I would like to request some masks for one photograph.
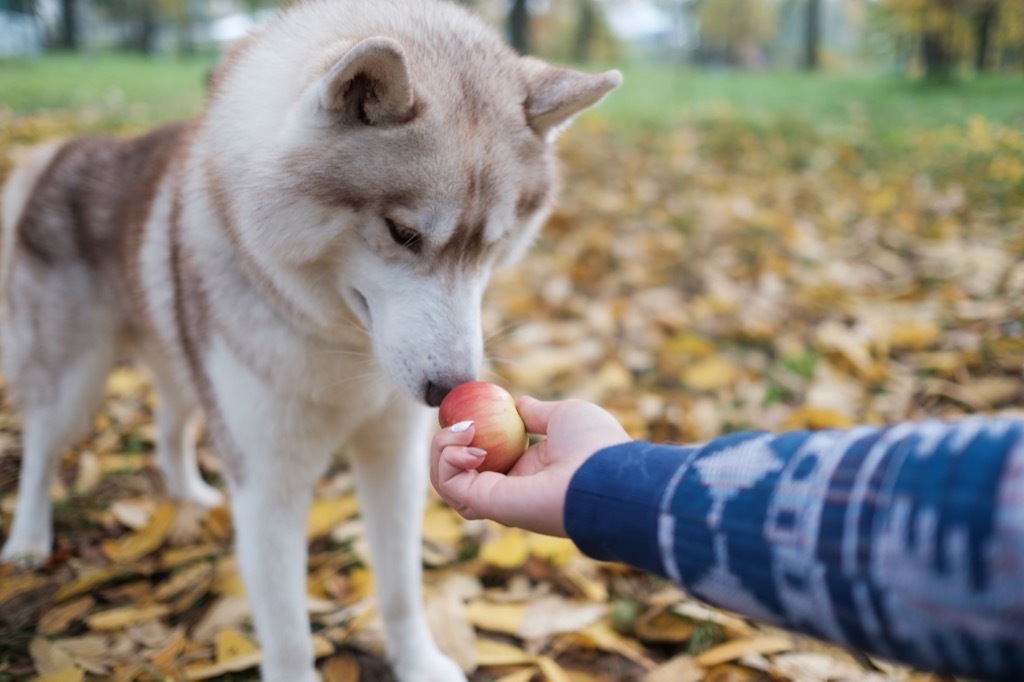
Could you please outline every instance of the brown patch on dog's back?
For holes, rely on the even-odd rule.
[[[159,129],[147,135],[127,140],[104,136],[75,138],[62,145],[36,184],[16,227],[18,246],[37,264],[50,267],[70,263],[82,264],[95,269],[104,268],[120,256],[127,236],[139,230],[147,217],[158,184],[179,142],[184,126],[174,125]]]

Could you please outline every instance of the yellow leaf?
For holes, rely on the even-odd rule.
[[[86,671],[76,668],[71,668],[62,671],[45,675],[35,678],[33,682],[83,682]]]
[[[939,338],[941,331],[937,323],[925,321],[909,321],[894,325],[890,331],[889,344],[894,350],[922,350],[934,346]]]
[[[684,369],[680,377],[683,384],[690,389],[701,391],[709,391],[727,388],[733,385],[739,379],[740,373],[737,367],[729,360],[721,356],[715,356],[700,361]]]
[[[423,525],[423,533],[426,538],[436,542],[448,545],[456,545],[462,540],[463,534],[461,517],[449,507],[438,505],[431,505],[425,513]]]
[[[209,561],[192,565],[174,574],[155,587],[152,597],[157,601],[166,601],[170,600],[198,584],[209,584],[214,572],[214,566]]]
[[[532,533],[528,535],[530,550],[533,556],[549,561],[553,565],[557,567],[563,566],[570,558],[579,554],[577,547],[571,540],[565,538],[549,536]]]
[[[716,351],[716,345],[706,338],[690,332],[681,332],[667,340],[659,349],[659,356],[674,357],[682,356],[690,358],[701,358],[713,355]]]
[[[494,680],[494,682],[531,682],[533,679],[537,669],[531,667],[526,669],[519,670]]]
[[[83,573],[71,582],[63,586],[54,596],[54,602],[58,603],[77,596],[87,593],[116,580],[135,575],[149,575],[153,569],[152,564],[145,562],[129,566],[113,565]]]
[[[47,583],[48,581],[45,577],[29,573],[23,575],[5,579],[0,585],[0,605],[19,595],[30,591]]]
[[[785,423],[784,428],[789,430],[800,429],[806,429],[815,430],[837,428],[847,428],[854,425],[854,420],[847,415],[832,410],[807,406],[803,406],[795,409],[791,412]]]
[[[174,665],[179,655],[184,651],[187,641],[183,629],[179,627],[174,630],[172,635],[168,642],[160,649],[150,655],[149,660],[158,671],[169,674],[174,671]]]
[[[320,635],[313,635],[312,638],[313,649],[315,658],[319,659],[330,655],[335,652],[335,646],[326,638]]]
[[[479,637],[476,645],[478,665],[482,667],[505,666],[530,664],[535,662],[535,658],[520,648],[509,644]]]
[[[116,630],[144,621],[159,618],[170,613],[170,607],[160,604],[142,607],[130,607],[116,608],[94,614],[85,619],[86,624],[93,630],[102,631]]]
[[[480,558],[488,564],[499,568],[512,569],[517,568],[527,561],[530,555],[530,549],[526,532],[519,529],[502,529],[498,537],[484,544],[480,549]]]
[[[360,676],[360,666],[358,662],[353,656],[342,654],[328,659],[322,667],[322,675],[325,682],[359,682]]]
[[[643,682],[699,682],[705,679],[706,671],[695,662],[691,655],[681,654],[670,659],[649,672]]]
[[[613,653],[619,654],[648,669],[653,669],[656,665],[647,655],[645,649],[636,641],[623,637],[610,628],[606,622],[593,623],[577,633],[580,637],[594,648]]]
[[[338,525],[356,515],[359,510],[357,499],[354,494],[350,494],[337,498],[316,500],[311,507],[307,519],[307,539],[313,539],[326,535]]]
[[[86,596],[48,609],[41,617],[36,628],[40,634],[56,634],[64,631],[71,623],[84,617],[95,604],[94,597]]]
[[[37,636],[31,639],[29,643],[29,652],[36,670],[43,676],[65,672],[75,667],[73,654],[61,646],[59,642],[53,641]]]
[[[537,663],[546,682],[570,682],[569,676],[561,666],[559,666],[555,660],[547,656],[541,656],[537,658]]]
[[[133,397],[141,394],[145,386],[145,381],[141,374],[133,368],[122,367],[114,370],[109,377],[106,386],[106,391],[108,395],[115,397]]]
[[[787,637],[771,636],[762,636],[750,638],[732,640],[712,648],[695,657],[695,662],[706,668],[734,660],[748,653],[771,654],[789,650],[793,648],[793,640]]]
[[[693,634],[695,627],[693,623],[676,615],[669,610],[659,608],[649,610],[636,621],[635,633],[638,638],[645,641],[679,643],[686,642]]]
[[[258,647],[237,630],[227,628],[219,631],[215,637],[215,661],[219,664],[223,664],[233,660],[259,651]]]
[[[224,551],[221,547],[215,544],[209,543],[207,544],[190,547],[174,548],[170,548],[166,550],[161,554],[160,563],[163,568],[167,569],[171,569],[202,559],[208,558]]]
[[[172,503],[166,503],[159,506],[154,512],[147,526],[136,532],[128,534],[115,541],[107,541],[102,544],[103,553],[116,563],[131,563],[156,550],[164,543],[171,530],[178,508]]]
[[[243,596],[245,593],[245,588],[240,575],[233,563],[225,567],[219,567],[210,587],[210,591],[216,594],[228,596]]]
[[[520,625],[527,610],[528,606],[524,604],[497,604],[475,599],[466,605],[466,616],[473,625],[483,630],[512,635],[517,634]]]

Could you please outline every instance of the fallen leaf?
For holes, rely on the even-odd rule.
[[[83,682],[85,675],[85,671],[75,668],[71,668],[62,671],[43,675],[34,679],[33,682]]]
[[[501,530],[496,538],[482,545],[480,549],[480,558],[485,562],[498,568],[513,569],[523,565],[530,556],[530,548],[527,533],[519,529],[511,528]]]
[[[535,663],[535,658],[520,648],[506,643],[484,638],[478,638],[476,647],[478,665],[482,667],[510,666]]]
[[[696,629],[693,623],[664,608],[655,608],[649,610],[638,618],[634,629],[635,635],[642,640],[652,642],[681,643],[690,639]]]
[[[732,640],[711,648],[695,657],[695,662],[704,667],[708,668],[734,660],[747,653],[773,654],[791,650],[793,646],[793,638],[774,636],[762,636]]]
[[[258,647],[236,629],[226,628],[216,633],[214,642],[216,663],[223,664],[243,656],[248,656],[259,651]]]
[[[50,582],[43,576],[31,573],[27,573],[11,578],[6,578],[0,585],[0,605],[20,595],[31,591]]]
[[[517,634],[527,610],[527,605],[515,603],[501,604],[480,600],[475,600],[466,605],[465,612],[466,616],[471,623],[482,630],[499,633],[513,635]]]
[[[535,668],[526,668],[528,669],[519,670],[503,676],[493,681],[495,682],[531,682],[536,675],[537,669]]]
[[[29,642],[28,649],[36,671],[43,676],[65,672],[76,667],[72,654],[64,647],[60,643],[39,637],[34,637]]]
[[[49,608],[42,616],[37,625],[37,631],[41,634],[57,634],[67,629],[71,623],[83,619],[89,612],[95,604],[95,599],[90,595]]]
[[[518,625],[517,634],[524,639],[543,639],[556,634],[579,631],[595,624],[609,612],[606,604],[571,601],[555,595],[537,600],[527,608]]]
[[[359,510],[358,502],[355,494],[349,494],[338,498],[317,500],[312,504],[307,517],[307,539],[312,539],[324,536],[330,533],[334,527],[356,515]]]
[[[732,387],[740,377],[740,371],[731,361],[722,356],[713,356],[691,365],[682,371],[680,380],[685,387],[698,391],[712,391]]]
[[[173,525],[177,507],[172,503],[164,503],[155,509],[149,522],[145,527],[138,531],[127,535],[115,541],[105,541],[102,545],[103,552],[114,562],[122,564],[131,563],[155,551],[164,543]]]
[[[536,661],[541,672],[544,678],[545,682],[570,682],[570,678],[564,669],[553,659],[547,656],[539,656]]]
[[[705,679],[706,672],[704,668],[697,664],[691,655],[681,654],[670,659],[648,672],[644,678],[644,682],[700,682]]]
[[[438,593],[427,599],[426,604],[427,617],[436,641],[441,651],[455,661],[465,673],[472,673],[478,666],[476,643],[477,638],[462,601],[453,595]]]
[[[117,580],[140,575],[150,575],[153,570],[153,565],[147,562],[142,562],[128,566],[113,565],[97,569],[88,570],[84,572],[71,582],[64,585],[54,596],[54,601],[58,603],[92,591]]]
[[[839,660],[834,657],[821,653],[809,652],[782,653],[772,659],[772,672],[790,679],[811,682],[825,682],[836,679],[859,679],[866,671],[861,667],[850,662]]]
[[[93,630],[100,631],[117,630],[138,622],[162,617],[170,613],[170,606],[157,604],[143,607],[127,607],[111,609],[90,615],[85,620],[87,626]]]
[[[358,662],[353,656],[342,654],[330,658],[322,666],[321,671],[324,682],[359,682],[360,678],[360,667]]]
[[[150,521],[157,506],[151,499],[135,498],[115,501],[108,509],[119,523],[133,530],[139,530],[145,527]]]

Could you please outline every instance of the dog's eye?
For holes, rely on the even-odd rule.
[[[421,234],[415,230],[396,223],[392,220],[386,219],[386,223],[391,237],[397,244],[417,254],[422,248]]]

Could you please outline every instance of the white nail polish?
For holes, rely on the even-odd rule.
[[[464,432],[472,426],[473,422],[468,420],[453,424],[450,428],[451,432],[458,433]]]

